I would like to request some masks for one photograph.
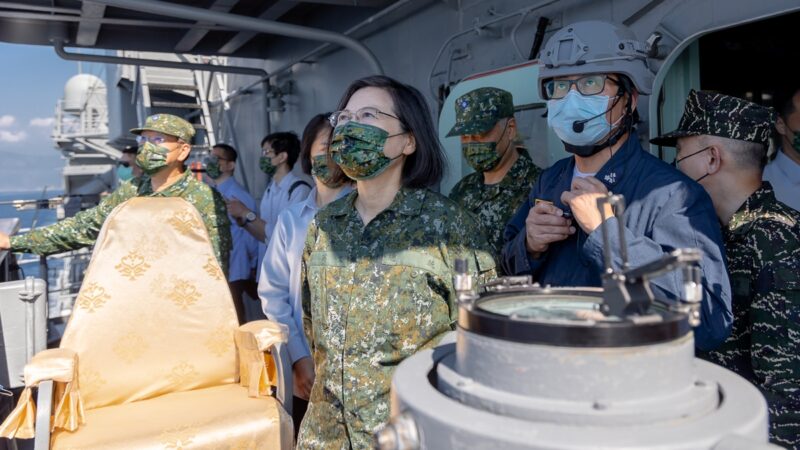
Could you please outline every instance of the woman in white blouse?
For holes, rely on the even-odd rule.
[[[300,276],[302,256],[308,225],[318,210],[352,190],[352,182],[327,155],[332,129],[328,120],[329,114],[318,114],[311,119],[303,132],[300,157],[303,171],[314,178],[315,185],[305,201],[293,204],[280,213],[260,269],[258,291],[264,313],[270,319],[286,325],[289,329],[288,351],[293,364],[294,400],[293,417],[296,431],[298,429],[305,411],[310,391],[314,381],[314,364],[303,331]]]

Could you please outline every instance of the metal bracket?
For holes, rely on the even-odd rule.
[[[517,288],[537,288],[541,286],[534,282],[531,275],[523,275],[521,276],[509,276],[498,278],[482,286],[483,289],[487,292],[500,292],[508,289]]]
[[[669,309],[686,313],[692,326],[699,325],[699,309],[702,296],[702,287],[699,268],[697,264],[702,258],[702,252],[697,249],[677,249],[656,260],[636,268],[629,268],[623,216],[625,205],[623,196],[610,193],[596,201],[602,217],[602,228],[604,255],[603,300],[601,307],[603,314],[638,320],[647,315],[655,298],[648,280],[681,268],[684,279],[684,290],[683,297],[678,304],[668,305]],[[606,217],[605,205],[610,205],[617,220],[619,245],[622,266],[620,271],[614,270],[608,217]]]
[[[650,58],[659,58],[659,43],[663,37],[662,34],[656,31],[652,33],[649,37],[646,42],[646,46],[647,56]]]
[[[468,263],[466,259],[456,259],[455,264],[455,274],[453,277],[453,283],[456,295],[457,302],[460,304],[464,304],[468,309],[471,309],[474,302],[478,297],[473,277],[468,268]]]

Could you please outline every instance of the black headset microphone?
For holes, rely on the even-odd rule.
[[[604,115],[613,109],[616,104],[616,101],[612,103],[611,107],[604,111],[596,115],[586,119],[579,120],[573,121],[572,128],[573,132],[578,133],[583,133],[585,123],[586,123],[599,117]]]
[[[572,128],[573,132],[578,133],[583,133],[585,123],[604,115],[613,109],[621,98],[624,92],[621,88],[615,97],[615,99],[611,106],[606,110],[596,115],[586,119],[579,120],[573,121]]]

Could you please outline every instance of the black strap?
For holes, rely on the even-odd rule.
[[[311,188],[310,184],[303,180],[298,180],[291,185],[289,191],[288,196],[290,199],[293,193],[296,188],[302,185],[308,187],[309,189]]]

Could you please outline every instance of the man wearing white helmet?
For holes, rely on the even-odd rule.
[[[548,124],[564,143],[565,150],[575,155],[559,161],[542,173],[527,199],[506,227],[501,265],[509,275],[531,274],[540,284],[558,286],[600,286],[603,268],[602,215],[595,202],[610,191],[624,195],[627,205],[624,221],[630,265],[637,266],[652,261],[677,248],[699,248],[704,254],[701,263],[704,292],[701,313],[701,324],[695,331],[696,346],[706,351],[722,343],[729,334],[732,321],[730,287],[725,267],[720,229],[711,200],[701,186],[643,149],[635,128],[639,94],[651,94],[653,75],[647,64],[647,47],[626,27],[598,21],[586,21],[566,26],[553,35],[540,54],[539,86],[542,97],[548,100]],[[672,273],[652,280],[654,295],[676,299],[683,291],[680,273]],[[608,226],[614,249],[619,240],[616,219],[612,217]],[[614,263],[619,267],[621,256],[614,254]]]

